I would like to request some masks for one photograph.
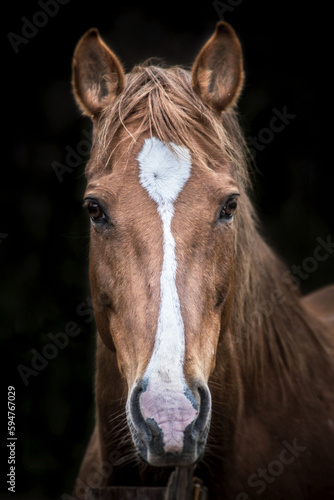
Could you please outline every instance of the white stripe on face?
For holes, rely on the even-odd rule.
[[[154,350],[145,374],[147,376],[164,367],[169,380],[176,366],[182,368],[184,353],[184,327],[180,309],[180,303],[175,281],[177,265],[175,253],[175,242],[171,230],[171,224],[174,213],[174,203],[189,177],[191,169],[191,160],[189,151],[185,148],[171,143],[169,147],[156,138],[146,139],[142,149],[138,156],[140,171],[140,183],[146,190],[151,198],[157,203],[157,207],[163,226],[163,262],[160,280],[160,291],[161,299],[157,331]]]
[[[181,315],[180,302],[176,285],[176,277],[177,263],[175,253],[175,241],[171,229],[171,225],[174,213],[174,203],[190,176],[191,170],[191,158],[188,149],[171,143],[168,146],[155,138],[146,139],[142,149],[138,156],[140,174],[139,175],[141,185],[145,188],[149,195],[157,204],[157,209],[161,219],[163,228],[163,261],[160,279],[160,308],[154,349],[149,363],[143,377],[150,379],[152,384],[164,387],[169,393],[183,392],[185,385],[183,374],[183,366],[185,346],[183,319]]]

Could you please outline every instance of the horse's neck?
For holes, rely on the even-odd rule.
[[[231,324],[231,332],[243,382],[254,391],[259,390],[262,394],[274,378],[282,387],[296,389],[299,383],[306,386],[311,379],[312,373],[310,366],[317,360],[324,359],[325,347],[325,340],[323,336],[323,327],[316,318],[311,316],[305,309],[301,300],[301,296],[287,269],[256,232],[252,243],[255,247],[246,267],[239,264],[244,270],[248,267],[247,285],[244,277],[236,276],[235,304]]]
[[[280,422],[289,422],[283,425],[283,438],[287,435],[286,425],[291,425],[291,414],[302,414],[305,407],[311,406],[328,385],[330,366],[327,362],[325,341],[321,324],[304,309],[299,292],[289,278],[288,271],[264,242],[258,241],[251,261],[246,265],[239,262],[240,269],[246,270],[248,265],[249,277],[235,277],[235,297],[230,324],[226,331],[222,332],[218,348],[216,367],[209,381],[212,398],[212,430],[209,437],[208,446],[211,454],[217,452],[216,458],[220,456],[229,457],[249,432],[248,425],[252,422],[254,435],[261,426],[262,419],[271,422],[278,436],[281,431]],[[277,420],[274,425],[272,415]]]

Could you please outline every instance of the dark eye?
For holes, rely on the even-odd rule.
[[[95,222],[104,222],[108,219],[107,218],[101,207],[98,203],[97,201],[89,199],[85,200],[85,205],[87,209],[92,221]]]
[[[221,207],[219,214],[218,220],[220,221],[227,220],[231,220],[235,211],[237,207],[237,199],[236,195],[234,196],[229,198],[225,204]]]

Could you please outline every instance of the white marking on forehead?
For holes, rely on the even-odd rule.
[[[187,148],[170,143],[168,146],[155,138],[146,139],[142,149],[138,156],[140,174],[139,175],[141,185],[145,188],[149,195],[157,204],[157,209],[161,219],[163,228],[163,261],[160,279],[160,308],[154,349],[144,377],[150,377],[152,384],[161,384],[167,391],[176,392],[183,391],[185,384],[183,376],[183,365],[185,345],[184,332],[184,325],[181,313],[180,302],[176,285],[176,276],[177,264],[175,252],[175,241],[171,229],[171,224],[174,213],[174,203],[190,176],[191,170],[191,157]]]
[[[156,138],[146,139],[143,147],[138,156],[140,168],[140,181],[142,185],[147,191],[150,196],[158,205],[169,203],[173,204],[190,175],[191,167],[191,158],[188,149],[184,147],[175,145],[174,143],[169,143],[169,147]]]

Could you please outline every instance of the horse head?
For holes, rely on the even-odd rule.
[[[178,67],[165,69],[161,66],[141,66],[126,75],[117,57],[104,43],[95,28],[86,33],[77,46],[73,66],[73,83],[76,99],[83,112],[92,118],[94,126],[91,156],[86,168],[87,184],[85,202],[91,221],[90,266],[90,283],[97,328],[106,348],[116,351],[118,369],[127,382],[128,392],[126,407],[127,421],[139,456],[152,465],[188,465],[196,462],[203,453],[210,425],[211,397],[208,382],[215,366],[219,343],[226,341],[233,303],[235,262],[235,237],[238,214],[243,204],[244,185],[236,173],[237,154],[222,124],[222,119],[233,128],[233,109],[241,90],[243,79],[241,47],[237,37],[229,24],[219,22],[212,36],[199,53],[190,73]]]

